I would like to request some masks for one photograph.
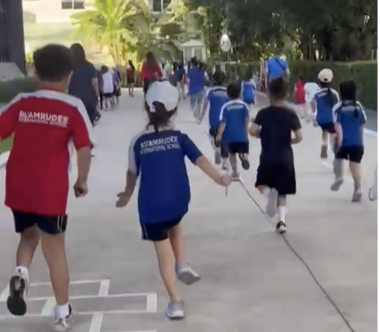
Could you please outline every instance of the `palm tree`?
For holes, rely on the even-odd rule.
[[[138,26],[140,22],[149,22],[151,18],[149,7],[145,1],[137,0],[94,0],[91,8],[82,12],[73,14],[72,17],[77,28],[77,33],[85,37],[90,41],[98,46],[107,50],[117,65],[122,64],[125,53],[133,49],[138,42]]]

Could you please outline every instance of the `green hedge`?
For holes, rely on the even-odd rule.
[[[298,61],[290,61],[289,65],[291,73],[291,89],[299,76],[302,75],[306,81],[315,81],[320,70],[324,68],[329,68],[333,70],[334,76],[333,87],[338,90],[339,83],[344,80],[353,79],[357,83],[358,91],[358,100],[368,108],[377,111],[377,61],[361,61],[348,63],[326,62]],[[240,64],[226,65],[226,70],[229,81],[244,77],[249,69],[256,71],[260,71],[260,63],[252,63],[250,64]]]
[[[299,75],[302,75],[306,81],[315,81],[319,71],[324,68],[331,68],[334,73],[334,88],[337,89],[340,82],[347,79],[352,79],[357,82],[358,90],[358,99],[368,108],[377,111],[377,61],[361,61],[349,63],[320,62],[302,61],[291,61],[289,64],[291,72],[291,85],[292,87]],[[27,78],[6,82],[0,82],[0,103],[5,103],[9,101],[20,92],[30,92],[36,90],[36,81],[31,78]],[[226,65],[226,69],[227,77],[229,81],[240,79],[244,77],[249,70],[259,71],[260,66],[259,62],[247,64],[236,64]]]

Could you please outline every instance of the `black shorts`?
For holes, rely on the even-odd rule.
[[[229,153],[234,154],[248,154],[249,152],[249,143],[247,142],[234,142],[229,144],[228,143],[228,147]]]
[[[37,226],[42,232],[54,235],[65,233],[67,226],[68,215],[58,216],[49,216],[31,213],[27,213],[15,210],[12,210],[14,217],[15,231],[18,233],[22,233],[28,229],[32,227]]]
[[[260,164],[257,170],[257,174],[255,187],[264,186],[277,190],[279,196],[283,196],[296,194],[296,178],[294,164],[291,162],[288,163],[261,164]]]
[[[320,129],[321,127],[322,132],[327,132],[331,134],[334,134],[335,132],[335,128],[334,123],[330,122],[332,123],[327,123],[319,124]]]
[[[220,144],[220,143],[216,141],[216,139],[218,132],[218,128],[216,128],[210,127],[209,131],[209,135],[214,139],[214,143],[216,147],[219,147],[220,145],[221,151],[221,157],[224,158],[228,158],[229,153],[228,148],[229,147],[224,144]]]
[[[132,85],[130,84],[134,84],[134,78],[132,77],[127,77],[127,84]]]
[[[114,95],[114,93],[104,93],[103,96],[105,98],[112,98]]]
[[[361,163],[364,153],[364,146],[345,146],[340,148],[337,152],[335,156],[336,159],[343,159],[348,160],[351,162],[357,163]]]
[[[179,225],[183,218],[183,216],[180,217],[172,220],[154,223],[148,224],[141,224],[142,232],[142,236],[143,240],[145,240],[155,242],[162,241],[168,239],[169,233],[170,230],[176,226]]]

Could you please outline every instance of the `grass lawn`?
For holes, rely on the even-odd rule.
[[[11,137],[3,141],[0,141],[0,154],[4,153],[5,152],[9,151],[12,146],[13,141],[13,137]]]

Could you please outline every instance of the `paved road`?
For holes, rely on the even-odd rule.
[[[83,200],[70,199],[70,222],[67,238],[67,247],[73,283],[71,291],[76,309],[81,313],[72,332],[113,332],[146,331],[169,332],[279,332],[350,332],[349,328],[331,302],[333,301],[355,332],[376,332],[376,222],[377,206],[366,200],[354,206],[351,202],[352,181],[348,178],[340,193],[329,192],[329,186],[333,178],[331,169],[319,160],[319,130],[305,125],[305,141],[295,148],[298,185],[298,195],[290,199],[290,210],[288,218],[288,233],[284,239],[273,232],[273,226],[268,222],[255,204],[264,205],[264,200],[253,187],[259,152],[259,140],[251,140],[251,156],[252,170],[243,174],[245,190],[239,183],[232,184],[227,198],[223,189],[216,186],[198,170],[189,165],[193,197],[190,211],[184,223],[189,259],[203,276],[202,281],[190,288],[181,287],[186,300],[188,317],[182,322],[168,322],[163,315],[167,299],[158,274],[152,246],[140,240],[135,196],[127,208],[121,211],[114,208],[115,194],[123,188],[127,159],[127,149],[130,139],[146,122],[140,92],[132,100],[124,96],[119,110],[105,114],[96,130],[98,137],[97,155],[93,163],[89,185],[91,193]],[[4,318],[0,320],[0,332],[42,332],[50,330],[46,316],[54,303],[45,299],[51,296],[50,286],[36,284],[31,288],[30,297],[38,299],[30,302],[29,316],[21,319]],[[6,208],[0,207],[0,301],[2,300],[1,289],[6,288],[8,277],[12,273],[17,239],[13,234],[11,216]],[[177,120],[179,127],[188,133],[206,155],[213,155],[202,126],[196,125],[186,105],[181,106]],[[369,137],[366,141],[365,171],[365,192],[372,180],[372,172],[376,163],[376,140]],[[41,283],[48,281],[48,272],[39,253],[31,272],[32,282]],[[5,305],[0,302],[0,315],[6,315]],[[4,182],[4,169],[0,173],[0,183]]]

